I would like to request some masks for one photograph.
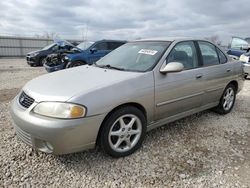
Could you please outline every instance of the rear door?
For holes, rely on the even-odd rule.
[[[202,99],[204,91],[203,90],[203,81],[199,67],[199,62],[195,45],[193,41],[185,41],[176,44],[171,51],[168,56],[166,60],[166,64],[172,62],[178,62],[183,64],[185,69],[183,71],[164,74],[157,72],[155,75],[155,93],[156,111],[155,109],[156,120],[169,117],[197,108],[201,106]]]
[[[203,80],[204,80],[205,92],[202,103],[203,107],[204,106],[211,103],[215,103],[219,101],[222,94],[227,84],[230,82],[232,73],[233,72],[233,68],[232,64],[228,62],[227,58],[223,52],[221,50],[211,43],[206,41],[197,41],[198,44],[201,57],[202,64],[202,68],[201,68]]]

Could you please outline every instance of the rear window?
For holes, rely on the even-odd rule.
[[[200,49],[203,61],[203,66],[209,66],[219,64],[218,54],[217,53],[216,49],[214,45],[208,42],[202,41],[200,41],[198,42]]]
[[[223,64],[227,62],[227,58],[223,52],[219,49],[217,47],[217,50],[219,58],[220,63]]]

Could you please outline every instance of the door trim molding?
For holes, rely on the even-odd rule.
[[[156,103],[156,107],[158,107],[169,104],[183,100],[194,97],[201,95],[202,95],[206,92],[200,92],[198,93],[194,93],[196,94],[189,95],[175,99],[170,100],[158,103],[157,105]]]

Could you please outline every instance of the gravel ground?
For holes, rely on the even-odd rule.
[[[125,158],[113,159],[105,155],[97,149],[69,155],[57,156],[34,152],[27,146],[19,141],[15,135],[9,112],[10,101],[27,81],[39,75],[46,73],[42,67],[29,67],[23,59],[0,59],[0,187],[42,187],[46,186],[55,187],[249,187],[250,183],[250,81],[246,81],[243,90],[238,95],[234,110],[228,115],[222,116],[210,111],[207,111],[194,115],[188,117],[152,131],[148,133],[142,148],[134,154]]]

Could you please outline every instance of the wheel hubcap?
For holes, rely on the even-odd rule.
[[[142,124],[139,118],[136,116],[132,114],[127,114],[118,118],[113,124],[109,132],[109,143],[112,149],[117,152],[125,152],[133,148],[138,142],[141,136],[142,128]]]
[[[228,88],[225,93],[223,99],[223,108],[226,110],[230,110],[233,105],[234,101],[234,94],[235,96],[234,91],[232,88]]]

